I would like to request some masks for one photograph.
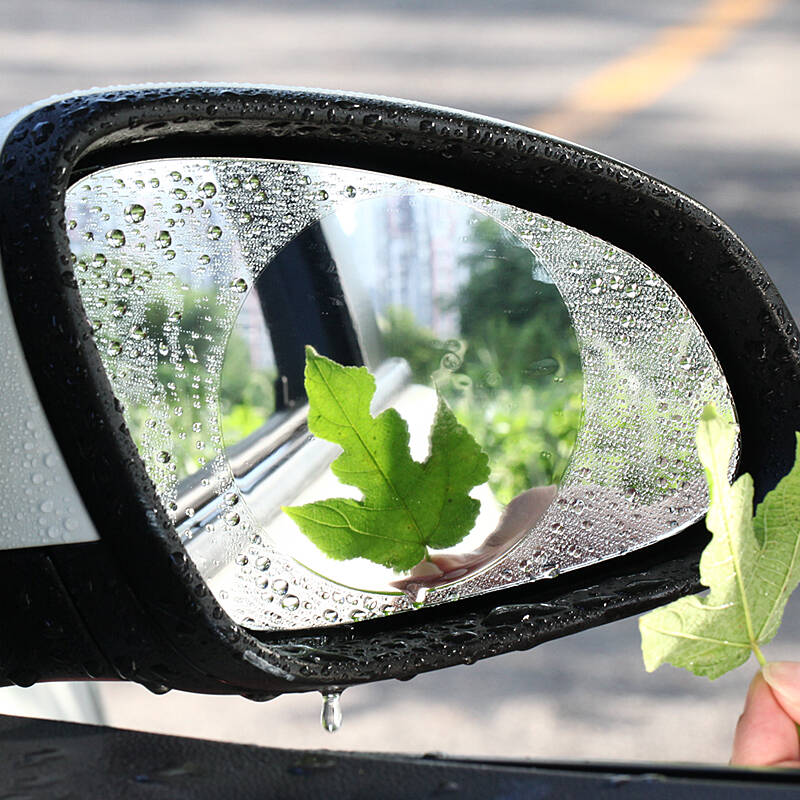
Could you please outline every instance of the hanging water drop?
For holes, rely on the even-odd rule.
[[[330,733],[334,733],[339,730],[342,724],[341,696],[341,692],[337,691],[331,691],[322,693],[323,699],[323,703],[321,715],[321,724],[324,730]]]

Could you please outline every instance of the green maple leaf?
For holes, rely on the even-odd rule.
[[[488,480],[488,459],[470,434],[459,424],[441,396],[430,435],[430,455],[424,463],[417,462],[410,455],[408,426],[395,409],[388,409],[373,417],[369,408],[375,392],[375,380],[365,367],[344,367],[320,355],[310,346],[306,348],[305,385],[309,400],[309,428],[315,435],[340,445],[344,449],[330,467],[340,480],[361,490],[364,500],[336,498],[283,509],[313,543],[329,557],[340,560],[362,557],[399,571],[409,569],[428,556],[428,548],[441,549],[455,545],[471,531],[480,507],[479,501],[469,496],[470,489]]]
[[[742,664],[754,653],[762,666],[765,662],[760,647],[772,639],[778,629],[787,600],[800,579],[800,434],[797,443],[797,455],[793,468],[765,498],[752,517],[753,481],[749,474],[742,475],[730,486],[728,472],[736,437],[736,428],[718,416],[713,407],[707,407],[702,416],[697,439],[700,459],[705,468],[710,494],[710,506],[705,522],[713,538],[702,554],[700,565],[701,580],[710,590],[706,597],[685,597],[640,618],[640,628],[645,666],[649,672],[666,662],[713,679]]]

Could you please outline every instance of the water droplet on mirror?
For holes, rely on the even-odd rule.
[[[139,204],[132,204],[125,207],[124,214],[127,221],[135,224],[142,222],[146,214],[145,208]]]
[[[330,733],[334,733],[339,730],[342,724],[341,696],[341,692],[326,692],[322,694],[323,698],[323,702],[320,721],[324,730]]]
[[[560,574],[560,569],[556,565],[552,564],[547,564],[543,566],[542,577],[550,579],[558,577]]]
[[[234,291],[238,293],[244,293],[247,289],[247,283],[243,278],[239,278],[231,282],[231,287]]]
[[[441,358],[441,366],[445,369],[451,371],[457,370],[462,365],[462,360],[456,353],[448,352]]]
[[[208,238],[212,240],[217,240],[221,238],[222,234],[222,230],[218,225],[208,227],[207,234]]]
[[[111,247],[118,248],[122,247],[125,243],[126,239],[124,233],[118,229],[112,229],[106,233],[106,239]]]
[[[282,607],[288,610],[296,610],[299,606],[299,600],[296,596],[292,595],[287,595],[281,602]]]
[[[118,283],[124,286],[129,286],[133,284],[135,280],[135,275],[132,269],[128,267],[117,269],[116,278]]]
[[[541,359],[531,364],[529,371],[531,374],[538,376],[552,375],[558,371],[560,365],[557,359],[548,356],[547,358]]]
[[[625,289],[624,293],[626,297],[631,298],[635,298],[640,294],[640,290],[638,285],[634,283],[630,285]]]
[[[199,190],[205,197],[210,198],[215,196],[217,190],[215,184],[211,182],[204,182],[199,188]]]

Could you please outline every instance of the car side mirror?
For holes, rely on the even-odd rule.
[[[740,449],[731,467],[752,473],[761,496],[788,470],[800,406],[798,329],[764,270],[730,228],[690,198],[637,170],[565,141],[481,117],[383,98],[263,88],[185,86],[100,91],[44,102],[5,118],[0,205],[0,332],[6,389],[0,401],[0,439],[5,487],[0,506],[5,614],[0,682],[21,684],[81,678],[134,680],[154,689],[246,694],[255,698],[412,675],[533,645],[645,610],[698,588],[697,562],[705,541],[706,488],[693,445],[697,418],[708,402],[740,425]],[[347,469],[334,463],[343,449],[303,376],[308,357],[372,386],[369,397],[345,387],[336,401],[364,447]],[[394,439],[377,458],[349,413],[359,407],[392,414]],[[335,533],[315,538],[284,509],[329,500],[346,525],[322,520]],[[402,525],[416,526],[421,552],[399,556],[361,545],[367,538],[397,541]],[[366,470],[374,471],[399,513],[370,501]]]

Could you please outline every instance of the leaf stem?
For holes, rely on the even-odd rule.
[[[764,667],[767,663],[765,658],[761,650],[756,642],[751,642],[751,649],[759,663],[760,667]]]

